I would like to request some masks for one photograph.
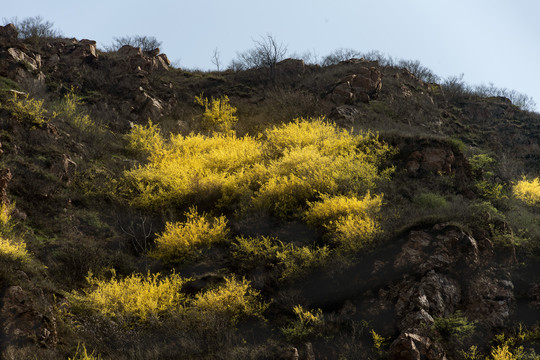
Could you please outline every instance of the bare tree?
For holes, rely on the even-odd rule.
[[[127,45],[135,47],[140,47],[144,51],[150,51],[159,48],[163,43],[152,36],[147,36],[135,35],[133,36],[126,36],[118,38],[113,38],[113,44],[105,49],[108,51],[116,51],[123,46]]]
[[[430,69],[423,65],[417,60],[400,60],[398,63],[399,66],[407,69],[408,70],[419,79],[425,82],[431,83],[435,83],[440,81],[440,77],[435,74]]]
[[[60,31],[53,29],[54,23],[49,21],[44,20],[39,14],[38,16],[23,18],[25,19],[20,20],[16,17],[9,19],[3,19],[4,24],[11,23],[17,28],[18,32],[18,36],[23,39],[32,39],[36,40],[42,38],[53,38],[62,36]]]
[[[275,74],[276,64],[280,61],[284,59],[287,52],[287,47],[277,41],[271,34],[267,34],[266,37],[263,37],[259,40],[253,40],[255,47],[242,53],[238,54],[239,62],[243,63],[246,68],[264,68],[268,69],[269,77],[271,81],[275,81]]]
[[[140,213],[138,217],[138,222],[135,220],[130,221],[126,228],[120,224],[120,227],[124,233],[130,237],[133,248],[137,254],[145,254],[148,250],[149,239],[151,238],[152,234],[152,223],[150,219],[146,216]]]
[[[335,50],[330,54],[324,57],[321,66],[327,66],[334,65],[340,63],[341,61],[345,61],[354,58],[358,58],[362,57],[362,53],[356,50],[348,48],[340,48]]]
[[[216,66],[218,74],[220,73],[220,68],[221,64],[220,59],[220,53],[217,47],[213,50],[213,54],[211,59],[212,63]]]

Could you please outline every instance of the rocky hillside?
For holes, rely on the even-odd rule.
[[[175,69],[159,49],[146,51],[127,45],[109,53],[97,50],[95,41],[59,38],[20,39],[14,25],[0,27],[0,287],[1,357],[7,359],[178,359],[536,359],[540,353],[540,217],[534,179],[540,171],[540,114],[522,110],[505,97],[481,97],[447,83],[428,82],[409,68],[386,65],[372,59],[350,59],[324,67],[289,58],[267,67],[209,72]]]

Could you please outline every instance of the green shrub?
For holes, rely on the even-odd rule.
[[[461,342],[466,338],[471,336],[474,333],[476,325],[475,322],[471,322],[460,311],[456,311],[455,313],[449,316],[435,318],[434,326],[442,337],[447,340],[453,338]]]
[[[321,328],[324,323],[323,315],[321,309],[311,310],[306,310],[300,305],[293,306],[293,312],[296,316],[295,320],[291,321],[289,325],[281,329],[283,334],[289,342],[296,343],[306,341],[315,336],[321,335]]]
[[[478,181],[475,185],[481,196],[486,199],[493,201],[494,200],[500,200],[506,198],[505,188],[503,184],[495,183],[488,181],[482,180],[484,181]]]
[[[8,78],[1,76],[0,77],[0,92],[5,91],[7,91],[6,92],[11,90],[20,91],[21,89],[18,83]]]
[[[226,239],[228,234],[227,221],[224,216],[217,218],[211,218],[205,214],[199,215],[194,207],[184,215],[188,218],[183,222],[171,223],[167,222],[165,231],[156,238],[156,248],[148,254],[154,258],[162,260],[169,263],[179,263],[192,256],[202,248],[211,246],[211,245],[222,242]]]
[[[490,171],[495,162],[495,160],[491,157],[486,154],[477,154],[468,159],[470,164],[473,171],[478,171],[480,170],[489,172],[485,175],[489,176],[493,174]]]
[[[431,193],[422,193],[414,199],[414,203],[423,208],[428,209],[433,209],[446,207],[448,204],[446,199],[442,196],[437,194]]]

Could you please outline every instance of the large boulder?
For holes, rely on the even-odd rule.
[[[38,304],[28,291],[24,290],[21,286],[11,286],[4,290],[1,298],[0,315],[0,321],[2,324],[0,340],[0,352],[7,353],[8,348],[14,348],[26,344],[30,344],[37,341],[44,346],[55,345],[58,341],[57,324],[52,307],[48,302],[44,301]]]
[[[11,23],[4,26],[0,26],[0,39],[5,40],[13,40],[18,38],[18,32],[15,26]]]
[[[382,74],[378,67],[359,67],[354,74],[349,75],[341,79],[334,87],[330,95],[330,99],[335,103],[339,105],[344,104],[348,104],[356,102],[363,102],[367,103],[371,100],[377,99],[379,93],[382,87]]]
[[[170,62],[165,54],[158,54],[159,48],[153,50],[148,52],[143,52],[141,48],[128,45],[123,45],[117,52],[117,54],[122,61],[119,70],[129,73],[135,71],[138,67],[146,71],[163,70],[168,70]]]
[[[428,337],[412,333],[403,333],[392,343],[388,358],[392,360],[420,360],[424,359],[429,360],[446,360],[445,354],[440,351],[437,346],[434,346],[432,340]]]
[[[8,60],[12,61],[12,62],[21,64],[29,70],[33,71],[37,71],[41,66],[41,57],[39,54],[33,55],[29,55],[23,51],[19,49],[15,48],[9,48],[7,51],[8,56]]]
[[[82,60],[90,61],[97,58],[96,47],[96,41],[86,39],[82,39],[75,46],[74,50],[71,52],[70,57]]]

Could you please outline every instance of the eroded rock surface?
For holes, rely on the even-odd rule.
[[[381,292],[379,298],[380,304],[394,303],[396,325],[401,334],[390,346],[390,359],[440,359],[445,358],[433,337],[433,329],[434,319],[450,316],[459,310],[469,318],[489,327],[502,326],[509,317],[515,297],[513,291],[513,286],[509,274],[493,269],[487,261],[492,253],[480,249],[490,249],[485,244],[479,246],[478,241],[455,225],[439,224],[429,229],[410,231],[400,251],[395,257],[392,265],[394,269],[404,274],[402,279],[385,291]]]

